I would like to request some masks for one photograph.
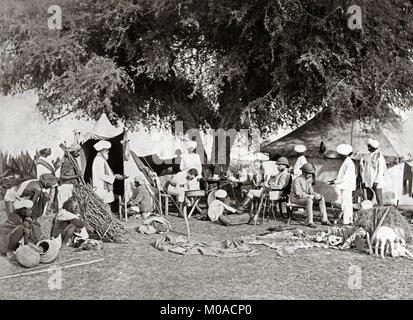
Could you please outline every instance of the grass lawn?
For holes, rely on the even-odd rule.
[[[204,256],[183,256],[172,253],[158,251],[152,245],[160,235],[140,235],[133,229],[140,224],[140,220],[130,220],[126,225],[126,244],[104,244],[104,251],[92,251],[76,252],[70,248],[61,249],[60,260],[76,257],[86,261],[103,257],[104,261],[97,264],[62,270],[62,290],[50,290],[47,282],[52,273],[46,273],[4,280],[0,280],[0,299],[413,299],[413,259],[386,257],[385,260],[353,251],[342,251],[316,248],[297,251],[289,257],[279,257],[272,249],[262,246],[256,246],[260,254],[253,257],[223,258]],[[222,240],[245,235],[262,233],[275,225],[273,221],[257,226],[244,225],[233,227],[226,227],[210,222],[204,222],[190,219],[194,239],[203,240]],[[350,289],[348,283],[351,272],[347,269],[352,265],[358,265],[362,271],[361,289]],[[0,256],[0,276],[26,270]],[[174,232],[186,232],[184,220],[173,216],[169,216]],[[3,202],[0,204],[0,222],[4,221],[5,215]]]

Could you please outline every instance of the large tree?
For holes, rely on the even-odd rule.
[[[176,120],[183,120],[185,128],[199,128],[230,129],[255,128],[266,134],[282,125],[296,125],[318,111],[327,111],[339,119],[354,118],[384,120],[392,117],[394,108],[407,108],[412,105],[413,79],[413,16],[411,0],[360,0],[356,3],[361,9],[360,28],[348,27],[356,12],[346,12],[353,2],[342,0],[65,0],[43,1],[3,0],[3,13],[0,17],[0,90],[4,94],[33,89],[40,97],[38,108],[47,118],[54,119],[71,112],[77,112],[89,117],[97,117],[103,111],[133,123],[137,121],[150,125],[160,119],[166,124],[172,124]],[[47,22],[49,5],[59,5],[62,10],[62,30],[49,30]]]

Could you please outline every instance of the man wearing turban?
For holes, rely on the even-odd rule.
[[[380,144],[377,140],[369,139],[367,145],[369,153],[362,158],[360,162],[360,172],[362,180],[363,185],[363,189],[367,188],[371,188],[375,192],[377,204],[382,207],[383,203],[382,189],[384,185],[384,176],[386,169],[386,164],[385,159],[383,155],[379,150]]]
[[[63,205],[68,199],[72,197],[73,191],[74,186],[78,184],[78,180],[81,176],[81,172],[78,172],[74,165],[70,160],[68,156],[65,155],[63,161],[60,172],[60,184],[58,188],[58,203],[59,211]],[[76,162],[76,160],[80,154],[81,146],[77,144],[74,144],[67,148],[67,150]]]

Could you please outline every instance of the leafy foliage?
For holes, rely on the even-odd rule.
[[[97,0],[83,1],[79,0],[41,1],[4,0],[4,14],[0,18],[0,91],[5,94],[26,90],[34,90],[40,95],[39,110],[49,118],[55,118],[76,110],[85,116],[96,117],[104,111],[133,123],[139,121],[149,126],[160,122],[170,124],[175,120],[183,120],[186,128],[256,128],[265,134],[282,125],[295,125],[317,111],[325,110],[338,119],[356,118],[384,120],[392,117],[395,106],[404,109],[412,105],[413,74],[412,61],[413,37],[413,19],[410,0],[361,0],[357,3],[362,9],[362,30],[350,30],[347,24],[349,17],[346,10],[352,3],[347,0]],[[63,15],[63,28],[59,31],[47,30],[47,7],[52,4],[61,5]]]

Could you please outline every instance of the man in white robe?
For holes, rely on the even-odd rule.
[[[353,150],[351,145],[346,144],[342,144],[337,147],[337,153],[346,157],[341,166],[339,170],[337,179],[332,182],[336,187],[340,193],[341,208],[343,212],[343,224],[347,225],[353,223],[353,212],[352,193],[356,188],[356,172],[354,163],[351,158],[351,155]]]
[[[114,174],[107,161],[109,157],[109,150],[111,147],[111,143],[105,140],[101,140],[93,146],[98,152],[93,162],[92,169],[92,184],[94,188],[96,194],[104,200],[104,202],[109,204],[115,201],[114,197],[113,186],[115,180],[123,180],[126,178],[119,174]]]

